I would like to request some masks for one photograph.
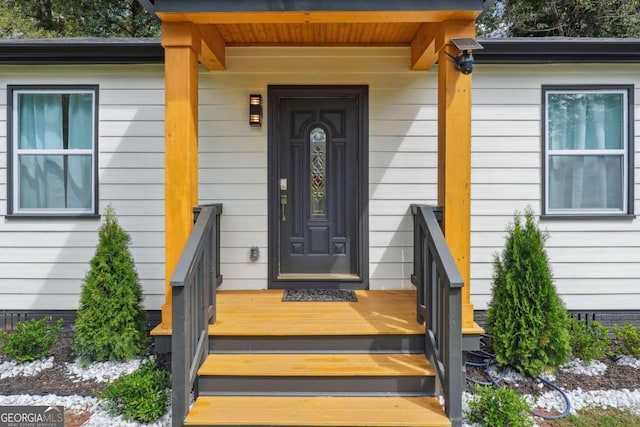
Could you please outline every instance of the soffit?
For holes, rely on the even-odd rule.
[[[389,45],[410,45],[422,24],[437,23],[445,21],[474,21],[482,10],[431,10],[429,11],[404,11],[288,12],[156,12],[163,22],[190,22],[196,24],[216,27],[226,46],[380,46]]]

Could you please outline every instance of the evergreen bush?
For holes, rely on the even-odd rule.
[[[578,358],[587,363],[594,359],[602,359],[610,354],[610,343],[609,330],[598,322],[593,320],[589,325],[583,320],[578,320],[570,318],[569,326],[571,351],[573,356]]]
[[[14,360],[19,363],[35,361],[46,356],[47,352],[52,348],[62,327],[63,320],[61,319],[53,325],[49,325],[50,318],[43,318],[39,320],[34,319],[18,323],[14,332],[10,334],[4,333],[0,335],[0,351]]]
[[[480,424],[485,427],[528,427],[534,424],[529,415],[530,407],[526,400],[517,394],[515,390],[503,387],[496,388],[484,386],[476,386],[475,391],[476,396],[469,403],[469,408],[467,412],[467,417],[470,422]]]
[[[99,394],[99,397],[105,399],[106,409],[109,413],[116,416],[121,415],[125,420],[152,423],[156,421],[166,412],[170,399],[171,376],[169,372],[158,369],[153,360],[149,359],[142,364],[139,369],[129,374],[120,377],[107,384],[105,390]]]
[[[507,237],[504,250],[495,256],[494,266],[492,296],[487,313],[488,330],[492,337],[497,361],[502,365],[510,365],[520,372],[534,377],[547,370],[556,368],[567,360],[570,354],[568,327],[568,315],[554,285],[547,255],[543,245],[548,235],[540,231],[531,210],[527,209],[524,215],[524,224],[520,214],[516,212],[513,224],[507,230]]]
[[[614,332],[617,337],[621,340],[621,349],[624,355],[629,355],[635,357],[640,357],[640,330],[629,323],[626,323],[624,327],[621,328],[616,325],[614,328]]]
[[[130,240],[128,233],[118,224],[114,210],[109,206],[105,211],[105,219],[99,231],[99,242],[94,256],[90,262],[90,269],[83,282],[79,308],[76,322],[73,346],[76,355],[87,362],[130,359],[145,353],[147,344],[146,313],[141,306],[142,294],[133,258],[128,247]]]

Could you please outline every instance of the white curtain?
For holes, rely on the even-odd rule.
[[[622,186],[623,156],[617,153],[609,155],[601,150],[618,149],[623,148],[622,135],[620,94],[552,94],[549,99],[549,149],[562,151],[563,155],[549,155],[549,208],[554,209],[622,209],[623,201]],[[600,150],[600,154],[570,154],[574,150]]]
[[[20,94],[19,123],[19,139],[18,148],[31,150],[54,149],[63,149],[62,105],[60,95],[48,94]],[[20,208],[65,208],[64,169],[63,156],[41,155],[19,155],[20,175]]]
[[[92,98],[91,94],[70,94],[67,107],[63,101],[63,94],[20,94],[18,134],[19,180],[20,180],[19,205],[21,209],[53,209],[74,208],[87,209],[91,208],[92,184],[92,166],[91,155],[73,155],[73,149],[91,149],[93,142],[93,123]],[[70,155],[22,153],[19,150],[59,150],[68,148]],[[67,141],[65,141],[64,129],[67,125]],[[69,120],[65,124],[65,113]]]
[[[67,208],[82,208],[87,209],[91,208],[92,184],[93,186],[92,173],[93,169],[91,161],[91,156],[85,155],[73,155],[68,157],[67,174]],[[89,94],[72,94],[69,100],[69,149],[91,149],[93,142],[93,125],[92,96]]]

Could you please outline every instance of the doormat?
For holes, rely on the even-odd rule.
[[[284,302],[357,302],[357,298],[354,290],[332,289],[285,289],[282,300]]]

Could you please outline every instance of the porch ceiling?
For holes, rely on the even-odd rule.
[[[395,46],[410,45],[424,24],[435,24],[445,21],[474,21],[482,10],[461,11],[439,10],[431,11],[304,12],[192,12],[188,13],[162,12],[157,13],[163,22],[187,22],[216,28],[227,46]]]
[[[412,69],[429,69],[435,62],[435,56],[445,43],[443,33],[439,26],[443,22],[473,23],[492,0],[297,0],[293,1],[281,0],[139,0],[166,24],[193,24],[198,30],[205,45],[205,51],[199,60],[210,69],[224,69],[224,47],[231,46],[412,46]]]

